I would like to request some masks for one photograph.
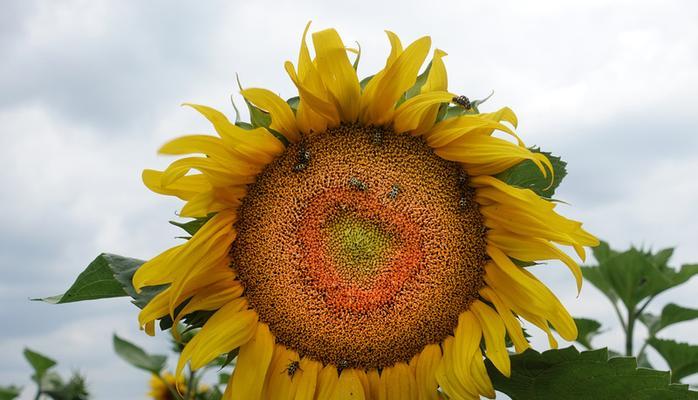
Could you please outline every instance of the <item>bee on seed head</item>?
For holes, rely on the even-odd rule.
[[[393,200],[395,200],[400,191],[400,187],[396,184],[391,185],[391,189],[388,194],[388,197]]]
[[[349,367],[349,364],[347,360],[346,360],[343,359],[338,362],[337,367],[341,374],[341,371]]]
[[[368,185],[364,182],[355,177],[351,177],[349,180],[349,185],[354,188],[361,191],[364,191],[368,189]]]
[[[304,143],[301,143],[299,147],[296,164],[292,167],[294,172],[300,172],[306,169],[311,159],[311,155],[309,151],[306,147]]]

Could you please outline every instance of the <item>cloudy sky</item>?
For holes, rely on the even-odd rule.
[[[25,345],[59,359],[63,373],[76,369],[86,373],[96,399],[144,398],[147,376],[126,366],[110,349],[113,331],[154,351],[166,349],[164,338],[150,339],[138,331],[135,309],[124,299],[58,306],[29,302],[29,297],[61,293],[93,258],[102,250],[146,259],[174,243],[178,231],[166,222],[174,217],[179,202],[149,193],[140,182],[140,169],[163,167],[168,159],[156,156],[156,148],[167,139],[187,133],[211,133],[210,127],[190,110],[178,106],[185,101],[204,103],[232,113],[228,97],[235,92],[235,72],[246,86],[269,87],[289,98],[294,91],[282,67],[284,60],[295,60],[303,27],[311,19],[315,29],[337,27],[347,43],[358,41],[364,50],[360,72],[366,76],[383,63],[389,47],[383,29],[393,30],[407,42],[429,33],[435,45],[447,51],[450,89],[476,99],[496,90],[485,110],[510,105],[520,117],[519,131],[526,141],[562,155],[569,163],[569,175],[557,195],[571,204],[562,212],[585,222],[589,230],[621,249],[633,244],[656,248],[677,246],[673,265],[698,261],[697,203],[698,126],[698,3],[692,0],[572,1],[303,1],[207,2],[39,1],[4,0],[0,6],[0,196],[3,216],[0,226],[0,385],[14,383],[28,386],[29,369],[20,354]],[[576,299],[573,281],[561,266],[553,265],[536,268],[575,315],[603,320],[609,329],[596,343],[621,348],[622,339],[603,297],[589,284]],[[696,279],[684,288],[658,297],[656,308],[668,300],[695,307]],[[696,322],[679,325],[665,336],[687,340],[698,330]],[[28,389],[22,399],[33,396]]]

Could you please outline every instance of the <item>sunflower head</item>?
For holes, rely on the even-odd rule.
[[[506,334],[518,353],[529,346],[520,325],[523,318],[547,333],[551,346],[557,346],[551,328],[568,341],[578,335],[573,320],[554,295],[525,267],[544,260],[562,260],[581,284],[580,267],[558,245],[571,246],[583,260],[585,247],[598,242],[577,223],[556,213],[554,203],[533,188],[514,185],[505,178],[514,167],[527,169],[553,185],[555,172],[550,157],[526,147],[514,131],[518,119],[509,108],[480,114],[479,102],[449,91],[443,51],[437,49],[423,71],[432,41],[424,36],[405,47],[396,35],[388,31],[391,51],[382,70],[360,81],[351,53],[334,29],[313,33],[314,56],[306,44],[307,27],[296,66],[289,61],[284,66],[299,94],[286,101],[267,89],[251,88],[241,90],[251,112],[252,123],[231,122],[222,113],[202,105],[189,104],[211,122],[218,136],[192,135],[172,140],[161,148],[162,154],[204,154],[177,159],[164,171],[144,170],[143,180],[152,191],[184,199],[181,216],[195,218],[196,231],[189,240],[149,260],[134,275],[134,287],[169,285],[141,311],[139,322],[152,335],[156,319],[169,318],[176,322],[194,315],[209,316],[200,332],[185,346],[177,369],[202,367],[221,354],[238,349],[237,363],[224,397],[228,399],[294,398],[363,398],[436,399],[442,392],[455,399],[495,395],[483,364],[486,356],[505,376],[510,373]]]

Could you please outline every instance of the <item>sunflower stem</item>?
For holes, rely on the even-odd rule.
[[[636,316],[635,310],[629,309],[628,312],[628,316],[626,333],[625,354],[627,356],[633,356],[633,341],[634,327]]]

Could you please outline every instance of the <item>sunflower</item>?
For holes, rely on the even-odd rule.
[[[186,383],[183,377],[176,378],[172,373],[164,373],[161,377],[157,375],[153,374],[150,380],[150,390],[147,394],[151,399],[158,400],[173,400],[176,398],[173,391],[177,391],[179,393],[186,393]]]
[[[577,263],[556,245],[570,245],[583,261],[586,246],[597,245],[597,239],[582,229],[581,224],[555,213],[555,203],[529,190],[509,185],[494,175],[527,161],[552,180],[553,166],[544,154],[528,149],[514,131],[518,119],[509,108],[481,114],[467,98],[448,92],[443,50],[436,49],[425,71],[419,74],[432,44],[425,36],[404,47],[395,33],[387,32],[391,47],[384,69],[360,82],[348,48],[333,28],[313,33],[314,58],[307,45],[305,27],[297,67],[286,61],[285,69],[298,90],[298,96],[287,101],[267,89],[249,88],[240,91],[251,109],[254,124],[229,121],[222,113],[203,105],[187,104],[211,122],[218,136],[194,135],[173,139],[159,150],[169,155],[201,154],[176,160],[165,171],[145,170],[142,177],[148,189],[185,200],[180,216],[196,218],[203,226],[184,244],[171,248],[144,264],[133,277],[134,287],[169,285],[140,312],[139,323],[152,336],[156,319],[169,318],[176,322],[193,313],[208,310],[210,317],[182,352],[177,369],[179,374],[187,364],[195,371],[221,355],[239,348],[236,366],[224,394],[225,399],[348,399],[437,399],[443,393],[456,400],[495,396],[483,362],[486,356],[503,375],[511,374],[506,335],[518,353],[530,347],[521,326],[521,317],[546,332],[552,347],[556,346],[551,327],[565,340],[574,340],[578,332],[572,318],[552,292],[524,267],[538,261],[557,259],[565,263],[581,286],[581,274]]]

